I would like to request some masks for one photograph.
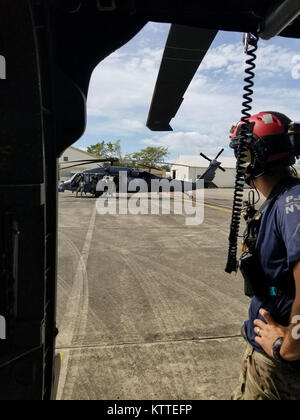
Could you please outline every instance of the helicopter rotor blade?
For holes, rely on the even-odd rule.
[[[200,153],[200,157],[201,156],[205,159],[209,161],[211,164],[212,160],[202,153]],[[222,149],[214,160],[217,161],[217,160],[224,151],[226,149]],[[219,166],[218,170],[219,169],[224,172],[226,172],[226,170],[220,166]]]
[[[73,161],[65,162],[66,163],[74,163],[78,162],[77,164],[71,165],[66,167],[64,166],[61,167],[62,170],[69,169],[76,167],[76,168],[82,166],[93,164],[108,162],[113,163],[117,163],[127,165],[131,165],[133,164],[142,167],[153,169],[162,169],[150,164],[146,162],[140,161],[129,160],[109,159],[100,159],[98,160],[77,161]],[[190,168],[193,167],[193,168],[202,169],[202,167],[200,166],[194,166],[182,164],[171,162],[164,162],[158,161],[152,163],[155,164],[163,166],[168,166],[172,167],[174,166]],[[204,157],[211,162],[211,161],[208,157],[202,156]]]
[[[76,167],[77,168],[81,166],[84,166],[88,163],[84,163],[80,164],[77,164],[65,167],[61,167],[61,170],[64,170],[74,168]]]
[[[71,163],[75,163],[74,165],[68,166],[61,166],[61,168],[62,170],[69,169],[76,167],[84,166],[93,164],[104,163],[108,162],[109,163],[114,163],[119,162],[119,159],[115,158],[111,159],[110,158],[107,158],[103,159],[85,160],[71,161],[65,162],[61,162],[60,165],[68,164],[69,165]]]
[[[179,25],[173,25],[171,26],[154,92],[146,127],[153,131],[174,131],[170,125],[171,120],[175,117],[184,99],[184,96],[198,69],[217,34],[217,31],[194,27]]]
[[[110,162],[117,162],[120,160],[117,158],[104,158],[100,159],[93,159],[79,160],[73,161],[61,162],[60,164],[80,163],[93,163]]]
[[[225,149],[223,148],[216,157],[215,160],[216,160],[221,156]]]
[[[212,162],[212,160],[202,153],[200,153],[200,156],[209,161],[210,162]]]
[[[202,167],[188,165],[175,163],[173,162],[162,162],[156,161],[158,162],[152,162],[158,165],[169,166],[175,166],[191,168],[192,167],[201,169]],[[121,163],[126,163],[128,164],[133,163],[137,164],[141,166],[150,166],[149,163],[148,163],[141,161],[121,161]],[[152,168],[154,169],[158,169],[158,168],[153,166]]]

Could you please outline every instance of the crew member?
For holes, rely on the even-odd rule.
[[[76,196],[77,198],[79,193],[80,193],[82,198],[84,191],[85,193],[85,187],[84,176],[82,175],[79,180],[78,189],[77,187]]]
[[[263,206],[248,223],[244,238],[243,253],[240,266],[245,279],[247,295],[252,297],[248,320],[244,324],[242,331],[247,343],[247,348],[243,361],[240,382],[232,398],[234,400],[300,400],[300,330],[299,326],[300,316],[300,182],[292,169],[296,156],[300,154],[300,135],[291,120],[284,115],[277,112],[263,112],[249,118],[246,122],[240,122],[231,132],[231,146],[236,151],[242,147],[243,161],[247,166],[246,173],[246,182],[265,196],[267,200]]]
[[[98,179],[96,175],[92,175],[91,178],[91,191],[90,189],[91,194],[95,195],[96,197],[96,190],[98,182]]]

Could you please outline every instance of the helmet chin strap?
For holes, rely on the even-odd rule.
[[[263,176],[265,172],[262,173],[256,176],[252,175],[245,176],[245,181],[249,187],[255,190],[258,196],[258,198],[256,202],[255,201],[255,205],[259,202],[261,197],[260,193],[257,188],[255,184],[251,181],[253,181],[261,176]]]
[[[252,187],[251,181],[252,181],[259,178],[264,175],[266,171],[264,170],[261,172],[257,174],[251,173],[253,169],[252,167],[251,169],[251,164],[247,169],[245,173],[249,175],[245,175],[245,182],[246,182],[248,186]]]

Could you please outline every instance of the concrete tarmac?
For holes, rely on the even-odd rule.
[[[231,216],[232,190],[207,190],[204,199],[210,204],[204,208],[204,222],[198,226],[185,226],[185,215],[100,215],[96,210],[96,200],[92,198],[77,198],[69,192],[60,195],[59,212],[59,254],[58,325],[60,332],[57,342],[57,349],[61,352],[63,365],[61,373],[58,398],[66,400],[150,400],[210,400],[229,399],[239,377],[240,363],[245,344],[240,335],[241,324],[247,317],[249,301],[243,294],[243,283],[240,275],[227,275],[224,271],[227,259],[229,228]],[[161,208],[164,204],[160,201],[156,204]]]

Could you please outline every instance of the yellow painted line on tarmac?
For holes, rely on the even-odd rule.
[[[222,211],[226,213],[232,214],[232,210],[227,209],[227,208],[216,206],[209,204],[204,203],[202,202],[190,200],[183,199],[181,200],[187,202],[191,203],[195,203],[201,205],[205,204],[204,205],[205,207],[220,211]]]
[[[232,214],[232,211],[228,209],[221,207],[219,207],[211,205],[204,203],[204,205],[205,207],[221,211],[231,214]]]

